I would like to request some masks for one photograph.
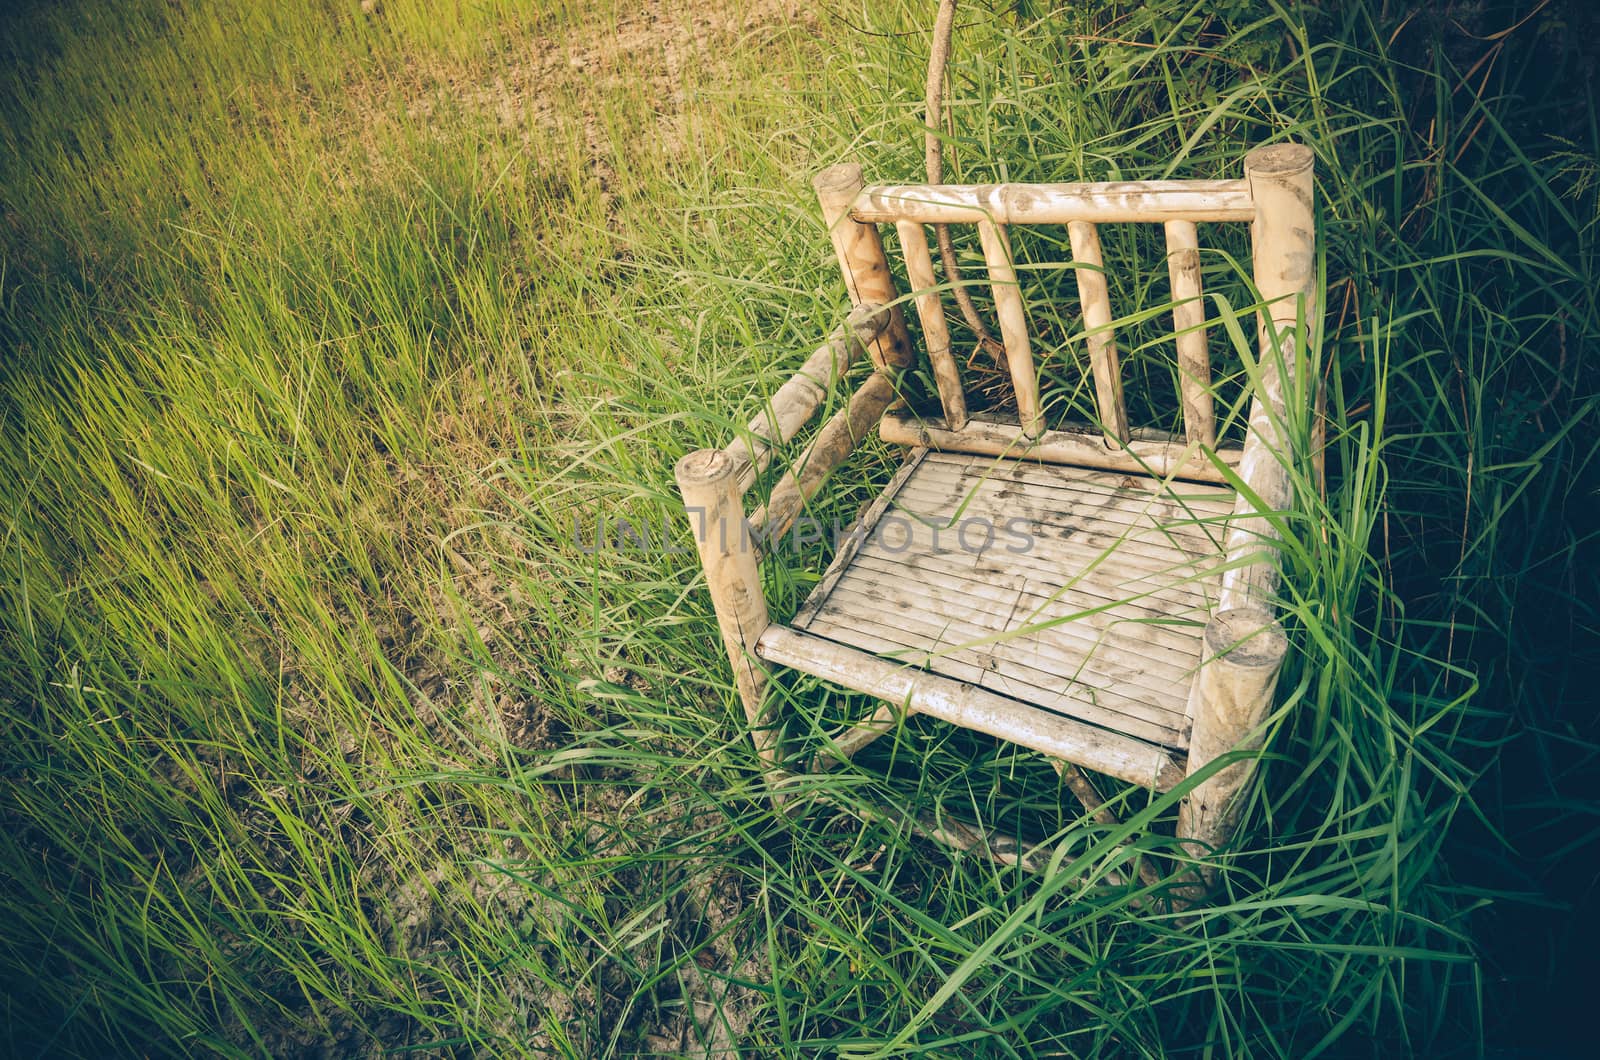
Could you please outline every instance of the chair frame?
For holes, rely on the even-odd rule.
[[[724,449],[703,449],[681,458],[675,470],[738,691],[757,750],[773,774],[782,774],[777,736],[764,703],[773,665],[798,668],[885,701],[873,720],[837,739],[828,754],[847,758],[910,710],[1024,744],[1054,758],[1168,791],[1230,750],[1259,748],[1287,643],[1275,616],[1277,580],[1273,515],[1290,507],[1293,450],[1284,428],[1302,337],[1316,319],[1316,261],[1312,151],[1300,144],[1256,147],[1245,157],[1243,178],[1078,184],[865,185],[859,164],[838,164],[813,181],[854,310],[737,438]],[[1204,632],[1202,658],[1188,695],[1193,724],[1186,758],[1068,718],[1054,718],[976,686],[837,645],[771,621],[760,580],[761,545],[786,532],[828,477],[875,425],[884,441],[909,446],[1228,484],[1242,482],[1228,526],[1219,598]],[[1097,224],[1161,223],[1167,243],[1184,428],[1182,438],[1135,431],[1128,426]],[[1067,226],[1085,326],[1101,436],[1085,430],[1048,430],[1006,230],[1017,223]],[[1260,354],[1243,448],[1217,448],[1195,226],[1201,222],[1250,222]],[[938,291],[924,225],[975,224],[982,244],[1018,411],[1015,424],[968,414]],[[913,364],[914,352],[878,225],[895,224],[944,417],[921,421],[898,408],[895,375]],[[1177,835],[1216,847],[1230,837],[1255,757],[1245,757],[1203,779],[1181,801]],[[875,369],[822,427],[775,485],[766,504],[746,519],[742,495],[820,408],[863,350]]]

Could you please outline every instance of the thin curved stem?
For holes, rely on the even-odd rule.
[[[930,52],[925,101],[925,159],[929,184],[938,184],[943,182],[942,141],[937,131],[943,120],[942,95],[953,33],[956,0],[941,0],[935,21]],[[980,317],[962,278],[957,262],[949,225],[934,225],[940,257],[955,300],[965,321],[977,338],[979,346],[988,351],[999,367],[1006,364],[1004,346],[990,334]]]

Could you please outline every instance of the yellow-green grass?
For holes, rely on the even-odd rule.
[[[361,5],[353,3],[40,5],[5,17],[0,159],[0,411],[5,435],[0,542],[5,1041],[15,1053],[294,1052],[627,1055],[646,1049],[990,1055],[1351,1052],[1374,1034],[1393,1048],[1470,1048],[1493,1020],[1482,908],[1513,894],[1561,897],[1542,881],[1587,850],[1574,785],[1595,744],[1559,707],[1569,690],[1531,665],[1568,633],[1594,627],[1577,503],[1592,486],[1594,300],[1591,126],[1561,145],[1528,130],[1526,112],[1592,116],[1529,73],[1458,86],[1490,45],[1356,6],[1333,15],[1241,2],[1219,17],[1185,6],[965,9],[952,73],[952,177],[969,180],[1233,175],[1247,146],[1293,137],[1318,151],[1326,325],[1311,345],[1328,386],[1329,488],[1304,477],[1285,562],[1293,652],[1267,761],[1215,900],[1180,918],[1107,881],[1141,849],[1188,868],[1168,839],[1174,801],[1104,783],[1123,828],[1088,821],[1038,757],[919,723],[818,785],[829,798],[795,820],[772,816],[692,559],[685,550],[585,548],[602,516],[679,534],[669,469],[683,451],[722,442],[848,308],[807,185],[815,168],[852,156],[886,179],[918,173],[926,5],[728,11],[693,4]],[[1054,869],[1044,879],[1001,870],[840,811],[858,802],[958,813],[1046,838]],[[864,707],[857,698],[792,680],[777,689],[796,745]],[[1058,341],[1047,381],[1056,408],[1081,390],[1067,302],[1032,307]],[[895,456],[871,446],[844,473],[817,514],[850,518]],[[1154,392],[1170,375],[1156,311],[1126,322],[1132,372]],[[1127,235],[1114,248],[1146,263],[1115,278],[1118,304],[1163,305],[1155,248]],[[815,556],[776,563],[767,589],[781,618],[815,579]],[[1246,347],[1248,295],[1212,302],[1218,351]],[[1496,771],[1499,747],[1531,747],[1561,768]],[[1534,815],[1552,829],[1542,862],[1507,827]],[[1152,421],[1176,413],[1159,395],[1139,408]],[[1046,269],[1039,290],[1071,297]]]

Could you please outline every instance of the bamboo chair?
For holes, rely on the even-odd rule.
[[[1243,179],[1054,184],[864,186],[860,165],[835,165],[814,182],[855,311],[733,443],[688,454],[675,467],[722,635],[757,748],[776,772],[781,761],[764,694],[774,668],[790,667],[885,701],[871,720],[838,734],[821,757],[847,758],[912,712],[942,719],[1132,783],[1166,792],[1224,752],[1258,745],[1287,643],[1275,618],[1276,568],[1271,513],[1290,505],[1291,449],[1284,428],[1293,372],[1315,311],[1312,154],[1304,145],[1259,146],[1245,157]],[[1184,436],[1129,429],[1097,225],[1123,222],[1163,224],[1168,253]],[[1067,225],[1081,303],[1099,424],[1047,428],[1007,230],[1016,225]],[[782,534],[871,426],[910,452],[789,625],[771,621],[759,575],[760,541]],[[1200,285],[1197,222],[1250,222],[1261,351],[1243,447],[1217,446]],[[923,226],[977,225],[1015,397],[1016,421],[968,414]],[[915,357],[878,229],[895,225],[943,415],[919,419],[897,401],[895,378]],[[1253,762],[1246,758],[1201,781],[1181,803],[1177,834],[1215,846],[1228,839]],[[864,348],[875,368],[777,481],[766,504],[746,519],[742,499],[780,445],[795,437]],[[1033,546],[942,547],[932,531],[978,516]]]

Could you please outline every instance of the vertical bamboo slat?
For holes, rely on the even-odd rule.
[[[895,304],[897,293],[879,232],[875,224],[856,221],[849,213],[864,185],[861,165],[854,162],[826,168],[814,178],[813,185],[853,304],[877,304],[890,307],[891,322],[868,349],[876,367],[902,369],[911,365],[913,352],[901,309]]]
[[[1192,221],[1177,220],[1164,222],[1173,312],[1173,322],[1180,382],[1180,392],[1186,436],[1189,441],[1215,448],[1216,440],[1213,398],[1210,389],[1210,372],[1201,288],[1200,268],[1196,225]]]
[[[1100,242],[1096,225],[1087,222],[1073,221],[1068,226],[1072,255],[1078,266],[1075,270],[1095,386],[1097,407],[1103,429],[1108,439],[1119,444],[1129,442],[1130,436],[1114,335],[1109,326],[1112,316]]]
[[[735,677],[736,686],[759,755],[770,765],[777,765],[777,735],[767,727],[763,701],[769,674],[754,652],[757,640],[770,624],[756,560],[755,547],[745,523],[738,487],[739,464],[721,449],[707,449],[690,453],[677,462],[674,473],[694,532],[719,628]]]
[[[927,352],[938,389],[946,422],[955,430],[966,424],[968,416],[958,368],[951,352],[951,340],[941,300],[937,290],[931,257],[923,227],[920,223],[901,221],[896,226],[906,264],[908,281],[915,293],[915,300]]]
[[[1044,423],[1040,402],[1038,378],[1032,357],[1023,304],[1009,247],[1003,229],[989,221],[980,221],[977,226],[990,279],[1003,343],[1017,401],[1019,420],[1023,434],[1034,439],[1044,432]]]

